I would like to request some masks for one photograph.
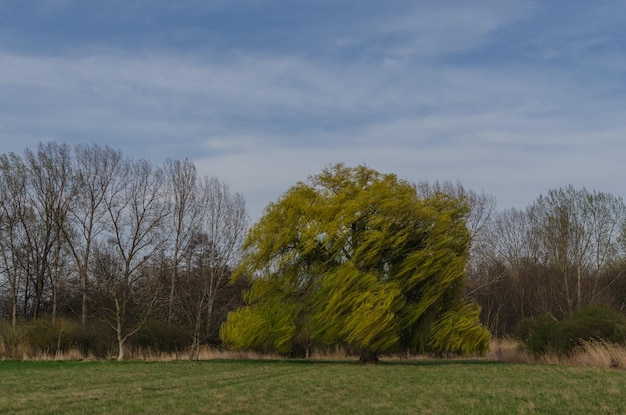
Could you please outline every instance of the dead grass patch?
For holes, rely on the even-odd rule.
[[[148,348],[139,348],[128,352],[131,360],[168,362],[173,361],[198,360],[270,360],[283,359],[279,355],[273,354],[264,354],[252,351],[242,350],[229,350],[208,346],[202,346],[197,355],[197,359],[191,357],[191,350],[187,350],[170,353],[156,352]]]
[[[570,359],[572,364],[579,366],[622,369],[626,369],[626,346],[614,344],[599,340],[597,341],[586,341],[582,343],[582,347],[578,349]]]
[[[510,338],[492,339],[489,353],[482,359],[510,363],[518,363],[575,366],[610,369],[626,369],[626,346],[609,343],[600,340],[586,341],[570,355],[562,355],[554,353],[536,354],[529,352],[522,347],[519,341]],[[0,335],[0,360],[47,361],[80,361],[113,360],[115,356],[96,357],[91,354],[85,354],[78,348],[56,351],[36,350],[23,342],[9,343]],[[286,360],[283,356],[244,350],[233,351],[204,345],[197,354],[197,360],[205,361],[216,360]],[[152,362],[168,362],[192,360],[190,350],[169,353],[157,352],[148,348],[136,348],[128,351],[127,356],[132,360]],[[355,361],[359,358],[342,347],[312,350],[310,361]],[[396,355],[381,356],[382,362],[431,360],[430,356],[400,354]]]
[[[553,353],[535,354],[524,349],[518,340],[511,339],[506,338],[504,339],[493,339],[491,345],[491,350],[486,358],[503,362],[514,363],[525,363],[555,365],[578,366],[611,369],[626,369],[626,346],[617,344],[609,343],[602,340],[582,341],[581,346],[575,349],[571,355],[564,355]]]

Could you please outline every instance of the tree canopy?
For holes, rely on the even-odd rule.
[[[420,198],[415,187],[391,174],[382,174],[364,166],[352,168],[339,164],[325,169],[320,174],[293,186],[277,201],[268,206],[264,215],[248,234],[243,258],[233,278],[251,278],[251,287],[244,295],[246,306],[230,314],[221,331],[222,340],[233,348],[252,348],[283,353],[301,353],[316,345],[344,345],[360,352],[363,360],[376,359],[378,354],[392,351],[473,353],[486,351],[490,333],[479,323],[479,306],[462,298],[464,268],[468,258],[470,237],[465,220],[469,211],[465,200],[441,193]]]

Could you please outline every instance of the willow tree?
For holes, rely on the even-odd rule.
[[[343,345],[360,352],[362,361],[375,361],[379,354],[391,351],[480,353],[486,351],[490,333],[479,323],[477,305],[462,299],[464,267],[468,258],[469,233],[465,223],[468,207],[465,201],[440,193],[424,198],[419,198],[414,186],[390,174],[382,174],[363,166],[352,168],[339,164],[326,169],[306,183],[298,183],[267,208],[264,215],[248,234],[242,263],[234,274],[235,278],[251,277],[251,287],[245,294],[246,306],[230,314],[221,332],[223,342],[235,348],[253,348],[284,353],[296,353],[308,350],[311,345]]]

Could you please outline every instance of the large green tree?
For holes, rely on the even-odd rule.
[[[311,346],[340,344],[359,351],[363,361],[376,360],[380,353],[393,351],[474,353],[486,351],[490,334],[479,322],[479,307],[462,298],[464,270],[468,255],[470,237],[465,221],[469,208],[464,200],[439,193],[420,199],[414,186],[390,174],[382,174],[363,166],[352,168],[339,164],[326,169],[306,183],[298,183],[267,208],[264,215],[248,234],[243,259],[234,278],[251,278],[251,289],[245,293],[246,306],[230,314],[221,331],[223,342],[235,348],[253,348],[284,353],[300,353],[308,351]]]

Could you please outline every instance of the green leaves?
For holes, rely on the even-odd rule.
[[[489,331],[479,323],[479,315],[480,311],[479,307],[472,303],[462,303],[457,307],[449,310],[442,314],[440,318],[434,323],[431,329],[431,337],[428,344],[433,351],[450,353],[448,352],[468,354],[477,352],[483,354],[487,351],[487,347],[490,336]]]
[[[469,241],[465,220],[468,210],[465,201],[440,194],[424,199],[418,197],[414,187],[392,175],[384,175],[363,166],[348,168],[339,164],[328,168],[305,183],[298,183],[267,208],[264,216],[250,231],[245,245],[246,251],[235,277],[252,276],[252,287],[246,295],[247,307],[230,315],[222,331],[223,340],[236,347],[289,350],[303,347],[296,342],[330,345],[340,344],[377,353],[398,349],[422,350],[426,348],[467,352],[485,350],[489,334],[478,324],[478,309],[471,305],[459,306]]]
[[[296,332],[295,318],[298,310],[298,305],[274,301],[267,301],[242,308],[228,314],[227,322],[221,327],[220,336],[226,345],[236,349],[258,349],[265,352],[287,353],[291,350],[292,342]]]
[[[363,273],[356,269],[352,263],[347,262],[322,278],[322,284],[316,295],[313,324],[315,337],[325,344],[330,345],[335,344],[339,341],[360,349],[369,349],[375,351],[384,351],[393,346],[399,340],[396,331],[396,314],[402,306],[403,300],[402,293],[394,283],[381,283],[378,275],[370,273]]]

